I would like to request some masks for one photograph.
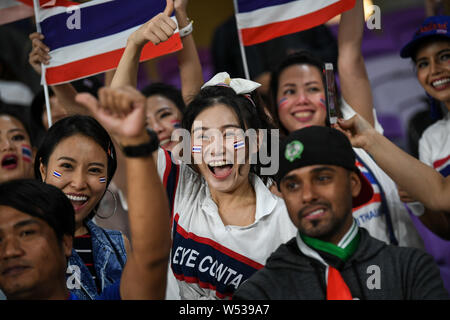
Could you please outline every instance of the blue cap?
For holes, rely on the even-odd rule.
[[[424,40],[432,36],[439,36],[445,38],[450,38],[450,16],[431,16],[426,19],[415,33],[411,41],[404,46],[401,50],[400,55],[402,58],[406,58],[413,57],[419,44]]]

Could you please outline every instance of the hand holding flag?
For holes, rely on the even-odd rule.
[[[136,45],[141,46],[145,45],[149,40],[155,45],[168,40],[174,33],[177,28],[177,24],[171,17],[174,10],[174,0],[167,0],[165,9],[143,25],[131,35],[130,40],[134,42]]]
[[[37,24],[45,38],[45,45],[51,49],[48,53],[51,57],[45,69],[45,77],[47,84],[52,85],[73,81],[116,68],[125,49],[127,41],[134,32],[141,36],[142,44],[139,61],[143,61],[180,50],[182,46],[177,27],[175,17],[169,17],[174,7],[173,0],[145,0],[94,0],[77,4],[74,12],[68,15],[68,11],[75,3],[65,0],[58,0],[51,6],[43,5],[35,7]],[[33,51],[33,63],[39,61],[40,50]],[[156,20],[158,23],[147,31],[143,26],[154,25]],[[156,19],[149,23],[151,18],[159,15],[160,20]],[[151,40],[161,45],[156,46],[152,43],[146,43]],[[146,33],[156,34],[156,40]],[[105,16],[109,19],[98,19],[99,16]],[[135,31],[139,29],[143,30],[141,35]],[[165,18],[160,14],[165,12]],[[35,42],[42,39],[36,38]]]
[[[42,74],[42,68],[41,64],[48,65],[50,58],[49,51],[51,50],[41,41],[44,39],[44,35],[35,31],[34,33],[30,34],[29,37],[32,43],[32,49],[29,55],[29,63],[38,74]]]

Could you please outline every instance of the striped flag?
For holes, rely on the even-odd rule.
[[[46,82],[50,85],[68,82],[100,73],[116,68],[124,50],[129,35],[154,16],[163,11],[166,5],[166,0],[93,0],[79,4],[74,2],[63,0],[50,0],[55,4],[49,7],[42,4],[50,2],[41,0],[37,15],[40,26],[45,38],[44,42],[50,49],[50,63],[46,68]],[[168,40],[156,46],[149,42],[142,51],[140,62],[180,50],[182,46],[177,28],[174,35]],[[174,15],[172,19],[176,22]]]
[[[278,108],[281,108],[285,106],[289,101],[287,97],[285,97],[281,98],[278,102]]]
[[[56,178],[61,178],[62,175],[60,175],[62,174],[56,171],[53,171],[53,176],[58,177]]]
[[[32,6],[13,0],[0,0],[0,25],[9,23],[30,17],[34,15],[34,12]]]
[[[234,149],[237,150],[242,148],[245,147],[245,141],[241,140],[234,143]]]
[[[22,156],[24,161],[28,162],[32,162],[33,158],[32,154],[32,150],[30,146],[26,145],[22,145],[21,147],[22,151]]]
[[[356,0],[234,0],[237,2],[236,9],[236,17],[238,29],[241,31],[243,44],[247,46],[256,44],[270,40],[274,38],[308,29],[321,25],[337,15],[354,7]]]
[[[193,145],[192,148],[192,153],[201,153],[202,151],[202,146],[200,145]]]
[[[19,20],[34,16],[35,13],[33,7],[33,0],[0,0],[0,25],[5,24]],[[79,2],[83,2],[92,1],[92,0],[78,0],[73,1],[65,0],[39,0],[41,7],[45,7],[64,6],[79,5]]]
[[[179,120],[172,120],[171,123],[175,129],[180,128],[181,128],[181,121]]]
[[[437,160],[433,163],[433,167],[445,177],[449,176],[450,174],[450,155],[446,157],[438,160]]]

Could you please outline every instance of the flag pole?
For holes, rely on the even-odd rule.
[[[49,99],[49,94],[48,87],[45,74],[46,74],[46,69],[45,65],[41,62],[41,85],[43,85],[44,89],[44,93],[46,106],[47,114],[48,127],[50,128],[52,125],[52,120],[50,104]],[[39,0],[33,0],[33,4],[35,16],[35,20],[37,32],[41,33],[41,29],[39,21],[39,9],[40,7]]]
[[[237,0],[233,0],[235,14],[237,31],[239,40],[241,54],[244,71],[244,72],[246,79],[250,80],[250,78],[247,61],[245,50],[242,39],[241,30],[239,29],[238,22],[236,17],[236,13],[238,12]]]

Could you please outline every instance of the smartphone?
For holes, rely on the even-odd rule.
[[[327,125],[330,126],[336,123],[338,118],[337,107],[337,96],[335,80],[334,69],[332,63],[324,63],[324,71],[326,83],[326,96],[327,118]]]

